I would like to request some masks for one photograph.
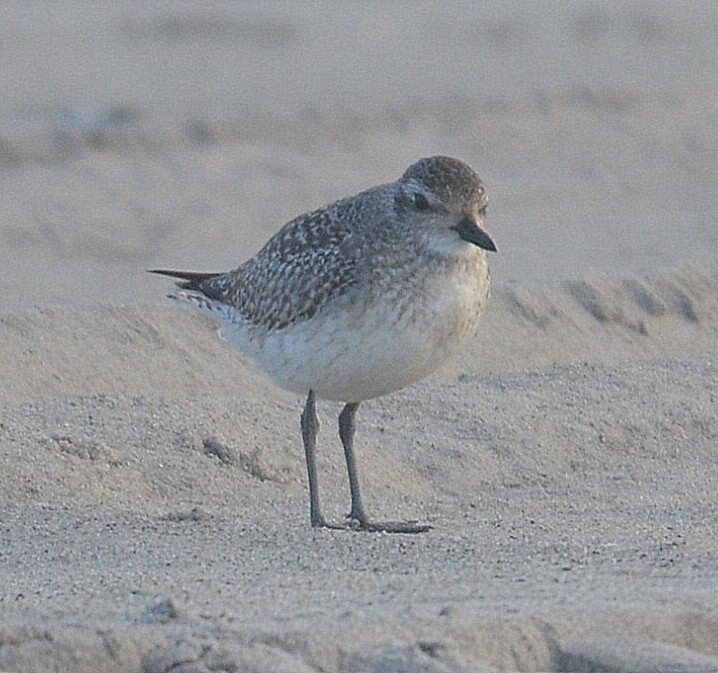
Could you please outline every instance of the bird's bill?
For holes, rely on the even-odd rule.
[[[485,250],[494,252],[497,250],[493,241],[487,232],[472,218],[466,217],[459,222],[454,228],[462,239],[479,247]]]

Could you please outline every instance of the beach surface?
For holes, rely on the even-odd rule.
[[[713,2],[451,3],[401,1],[389,3],[66,2],[6,2],[0,9],[0,366],[0,671],[455,673],[497,671],[718,671],[718,43],[718,10]],[[360,407],[356,448],[367,510],[376,519],[415,519],[433,526],[425,535],[394,535],[311,529],[299,418],[304,400],[277,389],[238,352],[225,348],[210,318],[165,299],[172,282],[144,272],[153,267],[227,271],[252,256],[281,225],[298,214],[398,176],[416,159],[434,154],[456,155],[476,168],[490,193],[487,227],[500,250],[492,258],[493,297],[477,334],[460,357],[431,379]],[[320,403],[319,478],[326,515],[340,522],[350,507],[344,461],[336,429],[337,404]]]

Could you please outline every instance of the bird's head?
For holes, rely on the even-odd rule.
[[[395,208],[400,219],[411,222],[413,229],[419,230],[433,242],[443,248],[449,248],[468,243],[488,251],[496,251],[496,247],[488,233],[483,228],[488,201],[482,181],[472,168],[459,160],[442,156],[435,156],[419,160],[408,168],[396,184]]]

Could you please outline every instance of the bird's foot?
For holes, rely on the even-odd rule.
[[[326,520],[322,515],[311,516],[311,524],[312,528],[320,528],[332,530],[345,530],[351,527],[347,524],[341,524],[331,523]]]
[[[363,516],[356,516],[349,514],[343,523],[332,523],[327,521],[320,515],[312,517],[311,524],[313,528],[323,528],[333,530],[344,530],[406,534],[416,534],[426,532],[432,529],[432,525],[420,524],[416,521],[399,522],[401,521],[382,522],[372,521]]]
[[[420,524],[416,521],[399,522],[401,521],[381,522],[373,521],[369,520],[364,517],[356,517],[349,515],[347,519],[345,527],[353,530],[371,532],[396,533],[403,534],[416,534],[426,532],[431,530],[432,526],[424,524]]]

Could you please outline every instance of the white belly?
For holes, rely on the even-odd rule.
[[[368,305],[328,305],[309,320],[277,331],[268,333],[237,324],[225,324],[221,332],[231,342],[236,343],[267,372],[279,386],[299,394],[314,390],[318,398],[348,402],[358,402],[393,392],[429,375],[461,348],[474,331],[488,294],[488,283],[484,265],[479,279],[475,273],[435,277],[426,281],[409,296],[385,295]]]

